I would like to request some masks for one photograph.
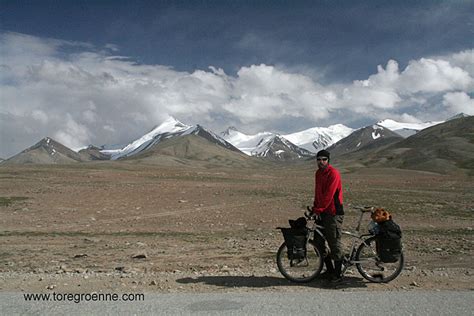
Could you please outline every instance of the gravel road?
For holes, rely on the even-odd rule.
[[[278,315],[282,314],[315,315],[329,314],[346,315],[471,315],[474,308],[474,291],[403,291],[365,292],[320,291],[313,293],[300,293],[296,292],[286,293],[265,292],[253,293],[219,293],[197,294],[144,294],[144,300],[131,303],[122,301],[114,302],[78,302],[70,301],[54,302],[50,301],[25,302],[24,293],[0,293],[0,309],[4,315],[83,315],[87,314],[98,315],[130,315],[134,314],[145,315],[178,315],[194,314],[211,315]]]

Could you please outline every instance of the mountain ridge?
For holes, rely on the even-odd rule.
[[[13,156],[3,161],[1,165],[16,164],[27,164],[31,163],[46,164],[61,164],[81,162],[84,161],[83,157],[78,153],[60,143],[49,137],[45,137],[32,146]]]
[[[154,128],[149,132],[120,149],[110,150],[101,150],[102,154],[110,155],[112,160],[122,159],[136,155],[149,149],[158,144],[162,141],[171,138],[193,134],[204,138],[211,142],[215,143],[228,149],[233,151],[240,152],[240,150],[220,137],[216,134],[200,125],[192,126],[184,124],[172,117],[170,117],[158,126]]]
[[[355,157],[364,153],[371,156],[376,157],[375,153],[381,152],[392,145],[403,139],[399,134],[383,126],[399,127],[417,129],[417,135],[430,128],[450,121],[472,117],[460,112],[459,114],[443,122],[402,123],[387,119],[359,129],[353,130],[341,124],[337,124],[326,128],[317,127],[290,134],[282,135],[270,132],[263,132],[252,135],[247,135],[238,131],[235,127],[230,127],[219,135],[198,124],[193,126],[184,124],[174,118],[170,117],[141,137],[118,149],[103,149],[92,145],[82,149],[78,153],[47,137],[16,155],[0,163],[4,164],[15,163],[69,163],[96,160],[127,159],[141,153],[149,151],[161,142],[180,136],[195,135],[228,150],[238,153],[242,153],[262,159],[278,161],[288,161],[308,159],[314,156],[314,152],[299,146],[288,139],[289,138],[301,143],[311,144],[314,150],[325,148],[331,151],[334,157],[341,156]],[[337,132],[342,131],[339,135],[333,138],[341,137],[339,141],[331,144],[322,131],[332,130]],[[312,135],[319,135],[320,137],[310,142]],[[352,131],[348,136],[342,138],[342,134]],[[234,146],[235,139],[240,142],[238,146]],[[322,144],[319,149],[315,143]],[[396,150],[403,152],[404,148]],[[242,147],[243,143],[248,147]],[[361,134],[365,135],[363,140]],[[345,143],[345,147],[340,144]]]
[[[397,140],[380,143],[373,147],[367,146],[362,149],[338,155],[337,160],[344,165],[352,165],[356,164],[367,167],[386,167],[427,171],[446,174],[459,172],[474,175],[474,117],[470,116],[452,120],[448,120],[443,123],[429,127],[405,139],[401,138]]]

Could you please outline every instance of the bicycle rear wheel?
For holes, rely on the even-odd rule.
[[[280,272],[285,278],[293,282],[302,283],[310,282],[318,276],[322,269],[323,265],[323,260],[317,247],[310,242],[307,245],[307,254],[305,259],[295,260],[289,260],[287,253],[287,246],[285,241],[280,247],[277,253],[277,265]]]
[[[376,246],[376,237],[370,237],[361,244],[358,249],[355,256],[356,266],[360,274],[366,279],[371,282],[378,283],[386,283],[391,281],[397,277],[402,271],[404,264],[404,257],[402,252],[398,261],[391,263],[382,262],[377,255]]]

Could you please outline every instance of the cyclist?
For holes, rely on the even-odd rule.
[[[320,223],[324,228],[323,232],[331,252],[330,256],[326,256],[324,260],[326,267],[326,272],[321,275],[322,278],[328,279],[338,283],[342,278],[341,273],[343,256],[341,238],[341,230],[344,216],[343,203],[342,184],[340,174],[338,170],[329,164],[330,158],[330,153],[326,150],[320,150],[316,156],[318,169],[315,173],[315,188],[314,201],[312,211],[316,214],[320,216]],[[324,254],[325,245],[319,245],[322,254]]]

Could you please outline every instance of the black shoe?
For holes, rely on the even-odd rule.
[[[322,279],[327,280],[331,280],[334,276],[334,271],[328,271],[328,270],[324,272],[319,275],[319,278]]]
[[[333,274],[332,278],[330,280],[331,283],[335,283],[336,284],[342,282],[343,278],[343,276],[339,274],[340,275]]]
[[[334,261],[334,267],[335,275],[342,275],[342,260],[336,260],[338,261]]]
[[[343,280],[342,271],[342,260],[338,260],[334,262],[335,271],[334,272],[333,277],[331,280],[332,283],[337,283]]]

